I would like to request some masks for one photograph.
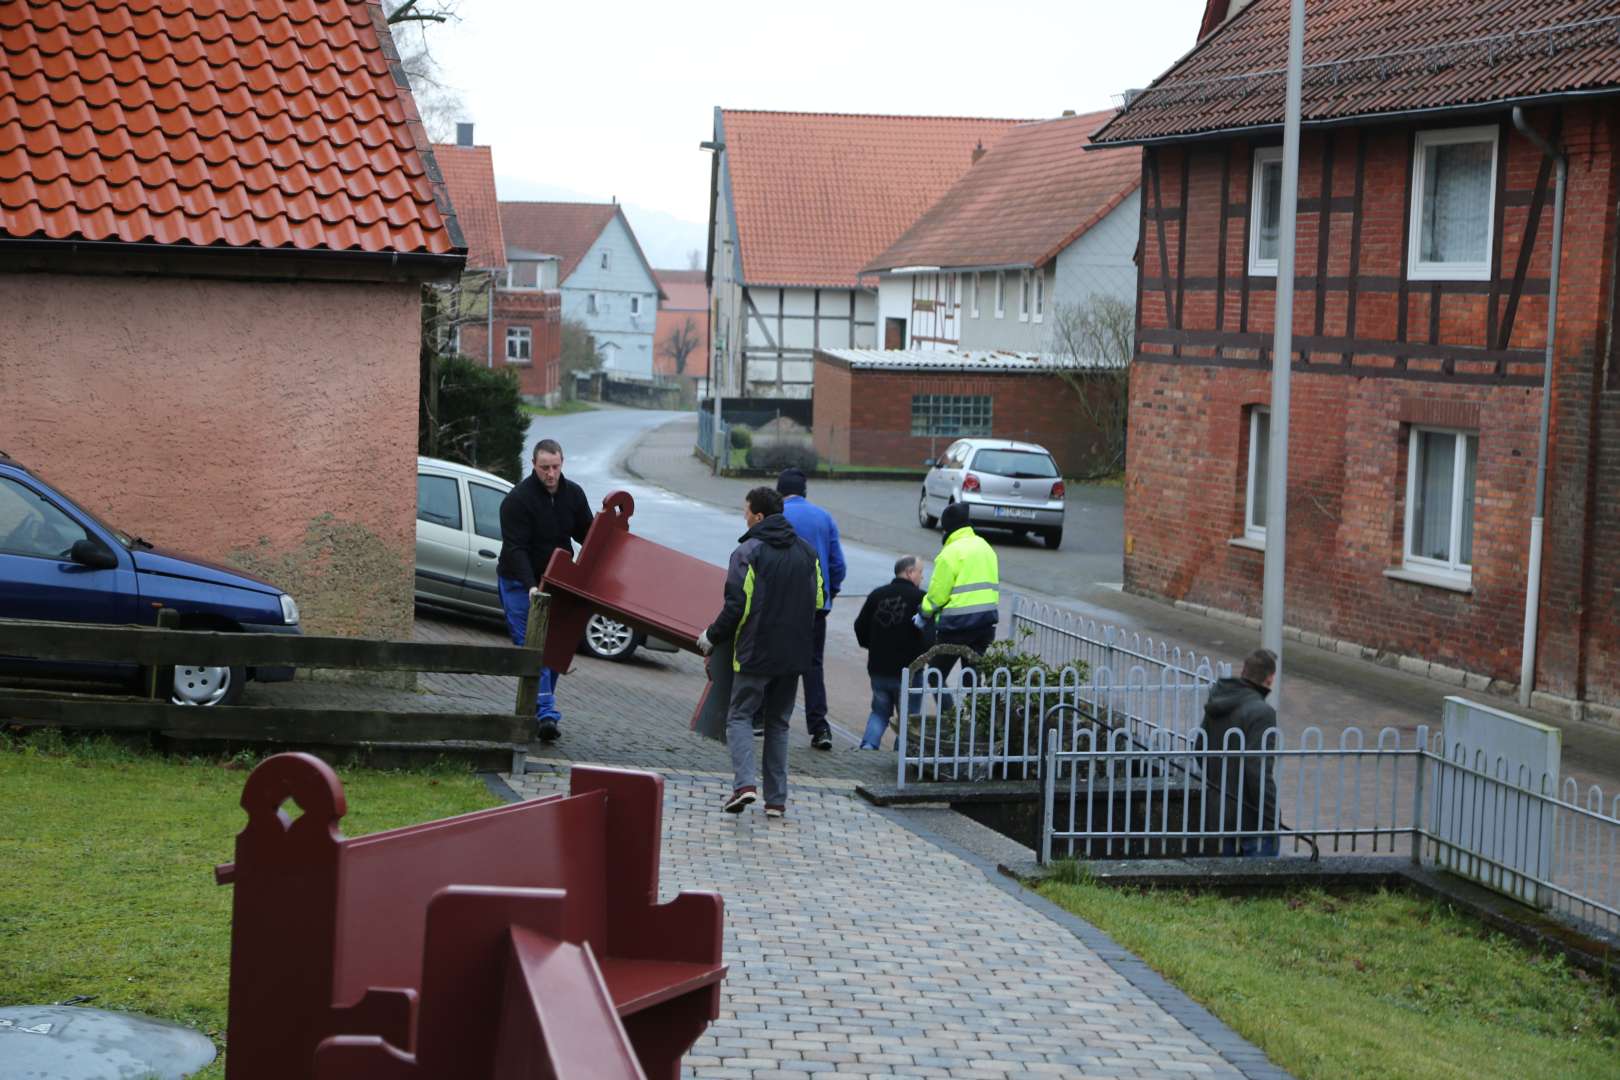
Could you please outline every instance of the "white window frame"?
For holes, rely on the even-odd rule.
[[[1019,321],[1026,323],[1029,319],[1030,287],[1030,274],[1029,270],[1022,270],[1020,274],[1019,286],[1020,290],[1019,303]]]
[[[972,275],[972,298],[970,310],[972,319],[980,319],[980,300],[982,292],[982,274],[975,271]]]
[[[596,316],[601,314],[601,307],[599,299],[599,294],[595,292],[589,292],[587,296],[586,314],[592,316]]]
[[[1476,439],[1476,490],[1478,485],[1478,431],[1415,424],[1409,429],[1406,498],[1404,516],[1403,569],[1470,588],[1473,564],[1459,562],[1462,531],[1463,488],[1462,479],[1465,469],[1467,439]],[[1414,516],[1417,500],[1419,439],[1425,433],[1457,435],[1454,447],[1451,525],[1448,547],[1453,556],[1448,560],[1438,560],[1413,554]]]
[[[505,333],[505,359],[508,364],[532,364],[533,352],[533,332],[531,327],[525,326],[507,326]],[[528,345],[529,357],[513,356],[513,346],[516,342]]]
[[[1005,312],[1005,295],[1006,271],[996,271],[995,292],[995,306],[994,310],[996,319],[1003,319]]]
[[[1259,434],[1263,426],[1267,432],[1269,450],[1269,433],[1270,411],[1268,406],[1257,406],[1250,409],[1248,452],[1248,469],[1246,481],[1243,536],[1263,544],[1266,538],[1266,528],[1264,522],[1254,524],[1255,492],[1259,443]]]
[[[1276,258],[1264,259],[1259,257],[1258,253],[1264,210],[1264,193],[1263,176],[1266,165],[1275,163],[1280,167],[1282,159],[1282,147],[1265,147],[1255,149],[1253,157],[1250,204],[1249,266],[1248,271],[1251,276],[1278,276],[1278,262]]]
[[[632,295],[629,299],[630,308],[629,312],[632,317],[640,316],[641,310],[641,297],[637,295]]]
[[[1043,269],[1038,268],[1032,272],[1033,284],[1033,322],[1042,324],[1044,317],[1045,283],[1045,273]]]
[[[1408,224],[1408,279],[1416,281],[1490,281],[1494,265],[1496,174],[1499,164],[1499,129],[1493,125],[1480,126],[1422,131],[1417,134],[1414,145],[1411,217]],[[1491,179],[1485,212],[1486,228],[1486,249],[1483,261],[1474,263],[1434,263],[1421,261],[1421,245],[1425,181],[1424,172],[1425,152],[1430,146],[1488,141],[1491,145]]]
[[[506,270],[504,287],[511,291],[540,291],[543,287],[543,270],[544,260],[518,259],[509,260]],[[524,285],[515,283],[515,272],[520,264],[533,266],[535,283],[531,285]]]

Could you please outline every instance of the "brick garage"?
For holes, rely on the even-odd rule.
[[[1041,443],[1053,454],[1065,476],[1085,475],[1097,454],[1099,440],[1070,384],[1048,364],[1020,354],[846,350],[818,350],[815,355],[813,431],[817,455],[834,464],[916,467],[966,432],[913,435],[913,399],[918,396],[985,397],[990,398],[990,436]],[[1094,395],[1099,401],[1118,383],[1112,376],[1094,376]]]
[[[1301,147],[1289,476],[1287,622],[1306,631],[1518,684],[1554,223],[1552,168],[1500,108],[1304,132]],[[1132,132],[1164,134],[1190,119],[1149,101],[1147,111],[1098,137],[1145,142],[1138,346],[1131,382],[1126,501],[1126,587],[1134,591],[1258,615],[1264,545],[1244,547],[1251,410],[1269,404],[1275,280],[1250,272],[1253,155],[1277,143],[1276,131],[1157,144]],[[1528,121],[1563,144],[1569,173],[1554,371],[1536,689],[1599,706],[1587,715],[1612,718],[1620,691],[1620,376],[1610,344],[1620,170],[1614,143],[1620,112],[1610,101],[1568,101],[1527,110]],[[1481,127],[1495,139],[1489,266],[1479,280],[1418,280],[1408,262],[1413,176],[1426,132]],[[1476,437],[1471,574],[1465,589],[1405,580],[1409,443],[1413,427],[1460,430]],[[1243,43],[1261,19],[1287,16],[1252,8],[1226,24],[1198,53],[1217,65],[1223,35]],[[1228,129],[1220,110],[1261,107],[1228,99],[1202,103],[1197,125]],[[1307,116],[1331,115],[1332,100],[1307,101]],[[1473,92],[1480,79],[1462,72],[1452,93]],[[1336,47],[1330,22],[1320,30],[1325,51]],[[1561,58],[1561,70],[1582,71],[1577,56]]]

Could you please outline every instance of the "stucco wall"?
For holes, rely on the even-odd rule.
[[[7,275],[0,282],[0,398],[5,401],[0,447],[50,479],[108,522],[165,546],[255,572],[292,594],[301,606],[306,632],[408,638],[412,625],[419,295],[417,285],[237,282],[127,277]]]

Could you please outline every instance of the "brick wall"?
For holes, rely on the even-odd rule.
[[[493,362],[495,366],[510,366],[517,372],[522,393],[529,397],[544,397],[557,391],[560,381],[560,294],[554,291],[515,291],[499,290],[497,294],[492,324],[494,345]],[[506,336],[508,327],[528,327],[531,332],[531,359],[527,364],[509,363],[506,358]],[[461,353],[476,360],[486,358],[486,327],[473,322],[460,327]]]
[[[956,437],[911,435],[911,408],[913,395],[986,395],[992,398],[992,436],[1040,443],[1052,453],[1067,476],[1087,471],[1097,452],[1096,432],[1087,425],[1073,389],[1054,375],[855,370],[820,353],[815,364],[814,435],[818,453],[838,464],[915,466],[943,451]]]
[[[1289,472],[1287,622],[1308,630],[1517,682],[1545,344],[1553,186],[1542,178],[1542,155],[1500,116],[1487,120],[1500,128],[1493,282],[1412,282],[1405,273],[1413,128],[1377,127],[1308,135],[1302,140]],[[1263,553],[1228,543],[1243,532],[1249,409],[1269,402],[1275,280],[1247,276],[1251,145],[1223,141],[1148,151],[1144,163],[1138,358],[1132,377],[1126,508],[1126,585],[1134,590],[1258,615]],[[1545,131],[1558,121],[1570,164],[1555,373],[1537,687],[1603,702],[1620,701],[1620,631],[1616,615],[1620,473],[1619,393],[1599,394],[1613,264],[1615,181],[1611,108],[1585,105],[1530,116]],[[1402,565],[1409,432],[1414,423],[1478,430],[1472,593],[1390,579],[1384,570]]]

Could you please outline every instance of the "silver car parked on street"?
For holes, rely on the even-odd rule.
[[[497,582],[497,564],[501,543],[500,506],[513,484],[493,474],[454,462],[418,456],[418,502],[416,530],[415,602],[420,605],[466,614],[504,618]],[[580,647],[589,655],[608,660],[625,660],[643,645],[658,651],[675,651],[672,646],[599,614],[589,619]]]
[[[1051,453],[1037,444],[990,438],[965,438],[952,443],[938,459],[930,459],[918,503],[918,523],[926,528],[936,528],[945,506],[959,502],[968,507],[971,524],[1011,530],[1019,536],[1032,533],[1040,536],[1048,548],[1059,548],[1063,531],[1065,486]]]

